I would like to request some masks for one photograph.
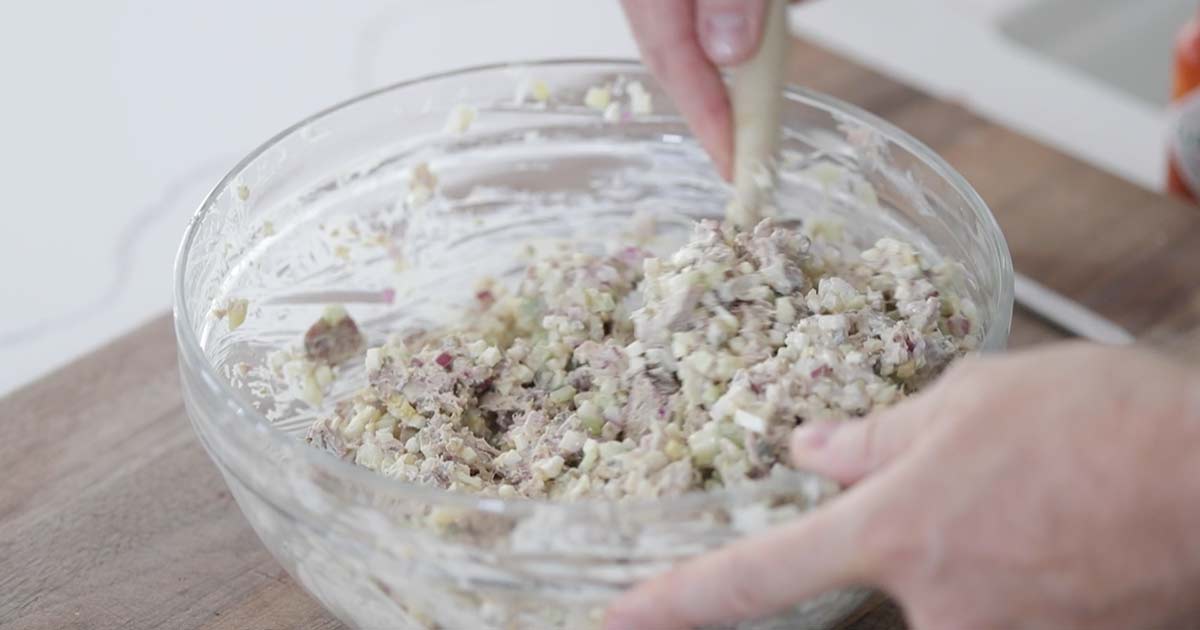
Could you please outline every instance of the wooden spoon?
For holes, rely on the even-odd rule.
[[[733,111],[735,142],[734,171],[735,198],[727,208],[726,220],[742,229],[751,229],[762,217],[762,208],[769,199],[769,191],[773,184],[774,163],[779,141],[784,66],[790,44],[787,23],[787,0],[767,0],[761,45],[754,57],[732,70],[731,102]]]

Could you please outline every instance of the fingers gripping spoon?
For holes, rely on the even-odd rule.
[[[787,26],[787,0],[766,0],[768,5],[764,17],[763,34],[758,51],[749,61],[733,69],[731,96],[735,138],[734,175],[735,197],[727,208],[726,217],[729,222],[742,229],[751,229],[761,218],[772,184],[774,161],[779,139],[784,67],[790,42]]]

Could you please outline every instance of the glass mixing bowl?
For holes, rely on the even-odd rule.
[[[835,492],[829,483],[801,472],[733,489],[654,500],[556,503],[478,497],[394,481],[310,447],[300,439],[312,418],[351,395],[363,378],[361,360],[343,366],[318,407],[302,401],[271,374],[276,351],[296,342],[329,302],[344,303],[374,346],[388,334],[446,321],[473,296],[473,283],[485,273],[509,279],[527,242],[567,238],[574,247],[595,248],[629,228],[633,213],[654,213],[663,244],[684,237],[690,217],[721,217],[729,193],[657,85],[639,64],[624,61],[553,61],[472,68],[388,87],[321,112],[269,140],[237,165],[210,193],[187,229],[176,266],[174,307],[184,398],[195,430],[260,539],[295,579],[335,615],[352,626],[367,628],[582,628],[598,626],[605,603],[625,588],[677,562],[796,515]],[[836,220],[861,239],[898,234],[932,257],[959,265],[962,290],[978,307],[982,350],[1002,349],[1010,328],[1013,271],[1004,239],[983,201],[959,175],[925,146],[880,119],[824,95],[788,89],[777,200],[782,221]],[[825,627],[861,604],[867,590],[835,592],[748,627]],[[606,112],[583,105],[588,87],[609,84],[618,94]],[[627,96],[636,80],[653,101],[654,113],[630,111]],[[413,168],[425,162],[440,180],[434,193],[411,184]]]

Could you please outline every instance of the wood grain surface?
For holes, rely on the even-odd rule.
[[[341,628],[272,559],[247,525],[192,433],[182,409],[169,317],[161,317],[43,380],[0,400],[0,627],[11,629],[105,628],[244,629]],[[976,117],[964,110],[868,71],[822,49],[802,43],[795,47],[792,71],[794,80],[864,107],[898,124],[939,151],[973,183],[998,215],[1020,270],[1106,315],[1135,332],[1145,342],[1182,357],[1200,356],[1200,211],[1136,187]],[[904,627],[901,613],[881,597],[841,626],[842,630],[893,630]],[[1017,309],[1011,345],[1024,346],[1062,339],[1064,334]]]

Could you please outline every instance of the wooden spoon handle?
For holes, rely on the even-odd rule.
[[[733,112],[735,140],[734,172],[735,198],[727,210],[727,221],[743,229],[750,229],[761,219],[763,206],[770,186],[773,161],[778,147],[784,66],[790,42],[787,24],[787,0],[767,0],[768,4],[765,16],[762,41],[755,57],[732,70],[731,104]]]

